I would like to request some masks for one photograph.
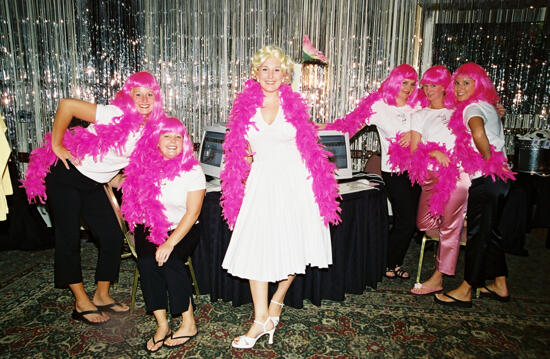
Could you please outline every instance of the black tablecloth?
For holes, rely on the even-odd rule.
[[[307,268],[305,275],[298,275],[289,290],[285,300],[285,304],[298,308],[303,307],[303,299],[309,299],[314,305],[319,305],[322,299],[341,301],[346,293],[361,294],[367,286],[375,288],[383,276],[386,264],[388,227],[387,205],[385,189],[381,187],[377,189],[345,194],[341,202],[342,214],[342,224],[331,227],[333,263],[328,269]],[[192,259],[201,295],[209,293],[212,301],[220,299],[231,302],[235,306],[251,302],[251,297],[248,281],[231,276],[221,266],[231,235],[231,233],[222,217],[219,202],[220,192],[210,192],[206,194],[200,218],[201,228],[201,239]],[[275,289],[275,284],[270,284],[271,295]]]

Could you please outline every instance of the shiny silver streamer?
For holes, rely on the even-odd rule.
[[[423,71],[432,65],[432,55],[436,62],[444,62],[451,71],[463,63],[470,61],[478,62],[485,68],[492,80],[508,113],[504,119],[508,155],[514,153],[514,136],[539,129],[550,128],[549,118],[550,104],[550,43],[548,26],[546,22],[548,1],[521,1],[499,0],[488,1],[460,0],[450,2],[445,0],[420,1],[424,8],[424,35],[425,45],[423,49],[422,66]],[[434,38],[436,26],[439,26],[438,38]]]
[[[393,67],[402,63],[418,64],[420,60],[414,57],[421,39],[414,31],[419,22],[417,0],[281,0],[277,1],[259,0],[113,0],[109,1],[25,0],[0,0],[0,77],[1,110],[7,121],[11,144],[17,152],[28,152],[38,144],[44,133],[50,129],[57,102],[62,97],[74,97],[101,103],[107,102],[130,73],[141,70],[151,71],[159,80],[163,89],[167,113],[183,120],[195,142],[199,141],[204,126],[225,121],[235,95],[249,76],[250,58],[257,49],[268,44],[279,45],[299,64],[302,57],[302,35],[307,34],[314,45],[328,57],[328,65],[315,70],[317,81],[314,88],[301,88],[305,93],[319,93],[312,103],[312,117],[317,122],[330,122],[350,111],[367,92],[375,90]],[[435,4],[449,5],[450,1],[420,1],[425,19],[474,23],[495,17],[503,22],[523,21],[521,5],[515,10],[483,9],[473,12],[457,8],[429,15],[428,6]],[[354,141],[353,148],[361,151],[378,149],[378,139],[375,132],[367,131]],[[355,168],[361,168],[365,163],[356,161]],[[424,37],[424,50],[429,45]]]
[[[289,0],[285,1],[250,0],[236,1],[226,0],[206,1],[196,0],[126,1],[2,0],[0,11],[0,47],[2,111],[8,122],[11,143],[16,151],[28,152],[39,143],[44,133],[50,129],[58,100],[63,97],[73,97],[100,103],[107,102],[129,74],[139,70],[151,71],[158,78],[163,89],[166,112],[183,120],[195,142],[199,141],[203,126],[225,121],[235,95],[249,76],[250,58],[257,49],[268,44],[279,45],[299,64],[302,56],[302,35],[307,34],[313,42],[329,59],[329,65],[319,71],[325,87],[319,100],[312,103],[312,113],[316,122],[331,121],[351,110],[366,92],[375,89],[393,66],[412,61],[416,0],[372,1]],[[371,132],[355,141],[354,147],[363,150],[378,145]]]

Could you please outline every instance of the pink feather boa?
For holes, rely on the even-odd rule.
[[[165,208],[159,200],[161,183],[164,179],[172,180],[182,173],[190,170],[199,163],[193,156],[193,151],[183,151],[178,157],[168,160],[164,160],[162,155],[156,146],[146,143],[153,136],[147,135],[155,130],[154,124],[147,123],[144,133],[136,145],[136,150],[131,154],[129,164],[124,171],[125,179],[121,187],[123,193],[121,211],[132,232],[136,224],[142,224],[150,229],[148,240],[157,245],[164,243],[171,225],[164,214]],[[154,140],[158,141],[158,136],[155,136]]]
[[[220,176],[222,192],[221,203],[223,215],[231,228],[233,228],[242,204],[246,179],[250,170],[250,166],[246,160],[248,146],[245,136],[250,125],[257,108],[263,106],[264,94],[259,83],[251,79],[244,83],[244,90],[235,98],[232,110],[229,116],[228,129],[223,146],[225,167]],[[339,212],[341,211],[337,200],[339,196],[337,183],[333,174],[335,167],[328,159],[330,153],[318,143],[318,134],[316,128],[309,120],[308,108],[300,94],[293,92],[290,86],[284,85],[280,86],[281,105],[286,118],[296,129],[296,143],[302,158],[313,179],[312,188],[324,223],[327,227],[329,223],[336,224],[340,222]]]
[[[402,134],[398,133],[395,138],[390,139],[389,154],[389,159],[392,169],[401,173],[407,170],[410,179],[412,184],[417,183],[423,186],[430,175],[430,172],[434,172],[438,180],[433,189],[433,193],[429,202],[429,210],[431,215],[435,218],[439,218],[443,213],[445,205],[448,201],[451,193],[455,188],[460,175],[460,170],[456,162],[452,160],[452,154],[443,145],[433,142],[423,143],[419,143],[416,151],[411,153],[409,147],[399,146],[398,141]],[[432,156],[431,152],[436,150],[446,154],[451,160],[450,164],[446,167],[441,165],[437,159]],[[430,166],[433,170],[427,170]]]
[[[113,119],[113,123],[104,125],[96,124],[94,126],[96,134],[89,132],[86,128],[80,127],[74,127],[66,130],[62,143],[72,154],[77,159],[81,159],[88,155],[93,157],[95,161],[100,160],[109,150],[113,148],[120,154],[123,149],[129,134],[140,129],[140,123],[127,116],[122,115]],[[47,198],[45,183],[45,178],[50,171],[51,166],[57,162],[58,158],[53,151],[51,145],[51,131],[44,135],[44,140],[40,147],[35,148],[31,153],[28,167],[26,173],[25,179],[20,181],[25,189],[30,204],[38,198],[39,203],[44,203]]]
[[[492,176],[493,182],[497,176],[504,181],[510,180],[515,180],[515,173],[509,169],[506,156],[500,151],[496,151],[494,145],[490,145],[491,157],[486,161],[477,150],[472,147],[472,136],[463,121],[463,111],[469,104],[479,102],[475,100],[471,101],[460,102],[452,115],[448,126],[456,137],[453,155],[456,161],[461,164],[467,174],[473,174],[479,171],[485,176]]]
[[[388,162],[391,168],[391,171],[397,173],[401,174],[411,166],[412,156],[411,157],[410,147],[404,147],[398,144],[398,140],[400,139],[403,134],[398,132],[394,138],[388,138],[389,143],[388,152]],[[414,184],[414,179],[411,178],[411,184]]]
[[[377,92],[368,95],[363,98],[355,109],[349,113],[343,118],[335,120],[333,123],[329,123],[325,128],[328,130],[337,130],[343,132],[348,133],[350,138],[360,130],[369,120],[374,113],[372,109],[372,105],[383,97]]]

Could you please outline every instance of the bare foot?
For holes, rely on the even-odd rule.
[[[441,291],[443,288],[440,286],[433,287],[429,285],[426,284],[427,282],[423,283],[415,283],[414,287],[412,288],[410,292],[417,295],[425,295]]]
[[[488,285],[485,286],[487,287],[485,288],[481,286],[480,291],[480,292],[485,293],[489,293],[489,292],[486,288],[488,288],[490,290],[494,292],[501,297],[507,297],[509,294],[507,287],[500,287],[495,284],[496,283],[492,283]]]
[[[98,314],[96,313],[93,313],[89,314],[85,314],[83,317],[91,322],[97,323],[101,323],[106,322],[110,320],[110,317],[105,313]],[[85,311],[96,311],[98,310],[96,306],[92,303],[88,301],[88,302],[77,303],[75,304],[75,308],[78,313],[81,313]]]
[[[421,282],[422,286],[429,288],[442,290],[442,288],[443,274],[437,270],[435,270],[431,277],[426,281],[422,283]]]
[[[93,298],[93,304],[98,307],[104,307],[103,309],[111,312],[120,313],[124,313],[129,311],[129,307],[126,304],[117,302],[112,297],[108,296],[101,297],[96,293]],[[107,307],[109,308],[104,308]]]
[[[170,333],[170,328],[167,326],[163,327],[158,327],[156,332],[152,338],[147,341],[146,346],[148,351],[153,352],[154,352],[160,349],[163,345],[166,338]]]
[[[183,345],[189,341],[198,334],[198,330],[194,324],[189,326],[184,327],[182,326],[175,332],[166,339],[164,343],[167,347],[177,347]]]
[[[463,302],[470,302],[471,300],[471,291],[466,292],[459,287],[459,288],[455,289],[451,291],[447,292],[448,295]],[[447,302],[453,302],[453,298],[450,298],[442,293],[437,293],[439,294],[435,294],[435,295],[440,301]]]

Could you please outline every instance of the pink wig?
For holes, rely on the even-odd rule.
[[[159,151],[158,146],[160,136],[166,133],[175,133],[181,135],[183,138],[183,144],[182,153],[177,157],[183,162],[193,155],[193,145],[188,135],[184,125],[179,119],[171,117],[161,117],[153,126],[146,126],[146,130],[136,146],[135,155],[141,157],[140,161],[145,165],[148,162],[153,158],[158,156]]]
[[[121,211],[132,232],[136,224],[143,224],[150,229],[148,240],[157,245],[163,244],[167,237],[167,233],[171,225],[164,214],[165,207],[159,200],[161,182],[165,179],[172,180],[177,176],[192,169],[198,163],[193,156],[193,146],[183,124],[177,118],[168,118],[163,116],[157,121],[147,121],[143,135],[137,143],[136,148],[130,157],[130,162],[124,171],[125,179],[122,185],[123,198]],[[171,159],[165,159],[158,147],[159,139],[163,133],[176,133],[183,136],[183,148],[180,155]]]
[[[130,94],[132,89],[136,87],[144,87],[153,90],[155,97],[155,102],[151,113],[148,118],[153,120],[157,120],[164,115],[163,106],[163,101],[159,84],[153,75],[148,72],[138,72],[129,76],[122,88],[115,95],[114,99],[110,101],[110,104],[117,106],[123,111],[125,115],[138,122],[142,122],[142,115],[136,111],[134,102],[132,99]]]
[[[424,73],[420,82],[422,86],[423,85],[431,84],[440,85],[447,91],[447,88],[451,80],[451,75],[449,71],[445,66],[441,65],[436,65],[431,67]],[[418,97],[423,108],[429,105],[429,101],[426,97],[425,93],[422,90],[418,92]]]
[[[455,81],[457,76],[466,76],[471,78],[475,83],[475,89],[473,95],[466,100],[470,102],[482,100],[494,105],[499,101],[499,97],[490,78],[482,67],[474,63],[467,63],[460,66],[453,74],[450,82],[446,90],[446,106],[450,108],[456,107],[458,101],[454,93],[454,89]]]
[[[418,81],[418,75],[415,69],[411,66],[407,64],[403,64],[394,68],[387,77],[381,84],[377,92],[381,95],[385,102],[390,105],[397,106],[396,98],[402,86],[402,82],[406,79],[416,81]],[[407,103],[413,107],[417,102],[417,97],[418,89],[415,89],[408,98]]]
[[[111,148],[115,150],[120,154],[124,150],[129,133],[139,131],[143,121],[143,116],[136,111],[135,104],[130,95],[132,88],[139,87],[145,87],[153,90],[155,95],[155,101],[152,112],[148,118],[152,123],[165,116],[163,111],[162,98],[157,80],[148,72],[139,72],[131,75],[126,81],[121,90],[117,92],[111,103],[122,110],[123,114],[110,124],[95,124],[95,134],[82,127],[75,127],[66,131],[63,140],[63,144],[78,160],[87,155],[93,157],[95,161],[100,161]],[[51,132],[45,134],[43,143],[32,151],[26,173],[25,180],[21,181],[26,190],[29,203],[37,197],[42,204],[47,199],[45,183],[45,177],[50,171],[50,167],[55,164],[58,159],[51,147]]]
[[[326,125],[326,130],[336,130],[348,133],[351,139],[365,124],[365,120],[368,124],[371,116],[375,113],[372,109],[373,104],[382,99],[387,105],[397,106],[396,98],[402,86],[402,82],[406,79],[417,81],[418,77],[417,73],[411,65],[403,64],[394,68],[383,82],[378,90],[363,97],[357,107],[343,118],[337,119],[333,122]],[[409,95],[407,102],[410,106],[414,107],[418,101],[418,90],[416,87],[413,92]]]

